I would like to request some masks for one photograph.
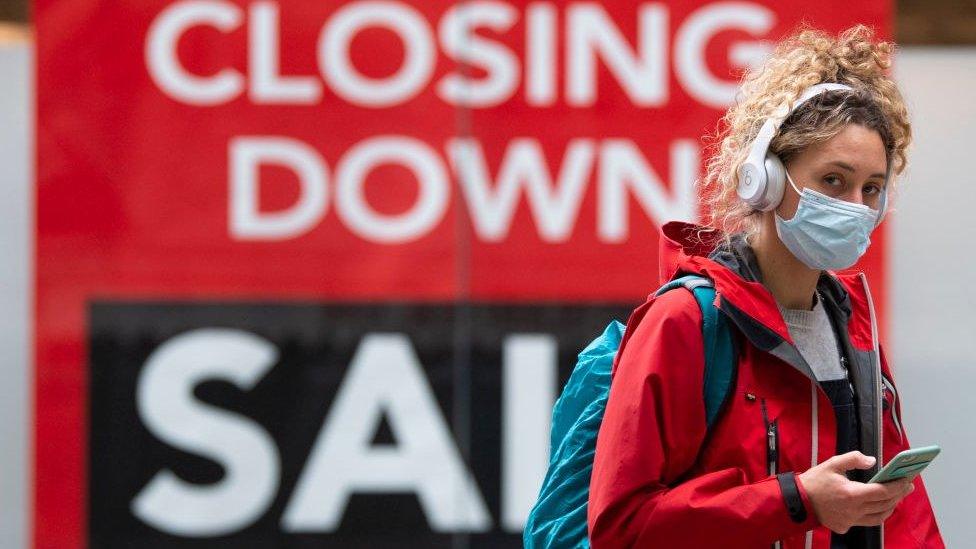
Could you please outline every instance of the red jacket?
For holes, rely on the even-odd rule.
[[[662,229],[661,276],[666,281],[678,272],[702,274],[715,282],[717,307],[730,321],[736,341],[738,361],[734,386],[707,438],[702,390],[704,362],[701,310],[690,291],[672,291],[648,300],[632,312],[614,364],[613,382],[598,439],[589,496],[588,522],[591,544],[595,549],[632,547],[753,548],[769,547],[779,540],[783,549],[829,548],[831,531],[819,524],[797,474],[833,456],[838,442],[833,406],[794,344],[773,297],[761,283],[752,250],[739,239],[731,248],[694,244],[688,237],[689,224],[670,223]],[[900,403],[890,369],[878,344],[870,292],[863,274],[822,275],[818,285],[826,310],[847,325],[838,343],[844,351],[858,406],[860,450],[867,455],[882,455],[884,463],[910,445],[900,422]],[[905,497],[883,526],[864,529],[868,547],[944,547],[921,476],[915,478],[915,491]],[[775,452],[770,452],[769,424],[775,423]]]

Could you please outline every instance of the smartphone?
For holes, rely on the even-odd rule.
[[[893,481],[911,474],[919,472],[923,469],[940,453],[941,449],[938,445],[932,445],[905,450],[896,455],[875,475],[867,482],[872,482],[883,483]]]

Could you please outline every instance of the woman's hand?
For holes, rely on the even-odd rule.
[[[849,480],[844,474],[849,469],[867,469],[875,465],[875,458],[855,451],[832,457],[797,476],[805,489],[820,523],[835,532],[844,534],[853,526],[880,526],[892,513],[897,505],[905,496],[913,491],[912,477],[885,483],[863,483]]]

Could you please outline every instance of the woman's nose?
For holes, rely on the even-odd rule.
[[[863,195],[860,188],[852,188],[838,198],[842,200],[856,204],[864,205],[865,203]]]

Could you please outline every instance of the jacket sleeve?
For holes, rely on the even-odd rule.
[[[674,290],[644,304],[632,313],[616,362],[607,406],[597,441],[588,506],[588,527],[593,549],[631,547],[757,547],[810,530],[819,525],[805,492],[792,472],[806,511],[801,523],[791,518],[777,476],[770,476],[751,483],[743,469],[731,468],[715,471],[674,484],[695,462],[706,431],[703,390],[704,359],[701,312],[691,292]]]
[[[921,474],[914,479],[915,490],[903,499],[892,514],[885,522],[886,546],[900,548],[944,548],[945,544],[939,531],[934,511],[930,501]],[[884,455],[886,463],[900,451],[911,448],[901,419],[901,398],[896,386],[883,349],[881,349],[882,372],[895,386],[895,394],[885,399],[893,404],[883,411]]]

